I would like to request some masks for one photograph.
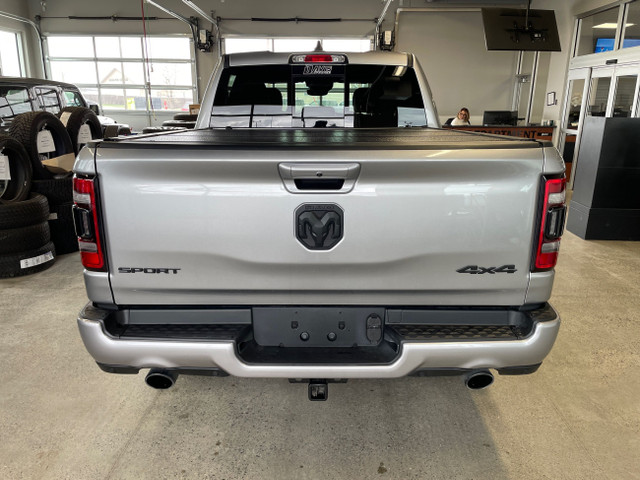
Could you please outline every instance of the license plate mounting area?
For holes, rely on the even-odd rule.
[[[337,347],[378,346],[383,338],[385,311],[383,307],[260,307],[252,309],[252,317],[254,338],[257,344],[263,346],[298,347]]]

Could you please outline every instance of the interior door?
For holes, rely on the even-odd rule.
[[[608,117],[612,116],[613,106],[613,86],[614,66],[610,67],[603,67],[593,68],[589,84],[588,105],[586,111],[586,116],[604,116]]]
[[[616,66],[614,70],[611,110],[610,116],[617,117],[638,117],[638,91],[639,85],[638,80],[638,76],[640,69],[640,64],[626,65]]]
[[[565,104],[559,128],[560,132],[559,149],[562,154],[567,170],[567,178],[570,179],[570,188],[573,184],[574,160],[577,155],[579,140],[579,136],[580,128],[584,118],[587,102],[587,98],[591,68],[580,68],[569,71],[567,89],[565,97]]]

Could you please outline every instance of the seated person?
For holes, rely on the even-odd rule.
[[[464,125],[471,125],[469,120],[470,116],[469,110],[465,107],[461,108],[456,117],[448,119],[445,125],[457,126]]]

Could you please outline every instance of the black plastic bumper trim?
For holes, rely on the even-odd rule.
[[[211,368],[187,368],[167,369],[182,375],[195,375],[202,376],[225,377],[229,376],[229,374],[220,368],[213,367]],[[100,369],[107,373],[120,374],[138,374],[143,368],[132,367],[128,366],[109,365],[96,362]]]

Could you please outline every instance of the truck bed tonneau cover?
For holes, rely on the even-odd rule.
[[[528,139],[454,130],[429,128],[400,129],[396,128],[346,129],[315,128],[305,129],[275,129],[271,128],[255,129],[203,129],[144,135],[133,137],[109,139],[101,143],[101,147],[108,147],[112,145],[126,143],[128,147],[164,148],[173,144],[180,148],[201,147],[243,148],[248,149],[289,148],[338,149],[374,149],[378,150],[419,149],[429,150],[434,149],[497,149],[538,148],[551,145],[551,143]]]

